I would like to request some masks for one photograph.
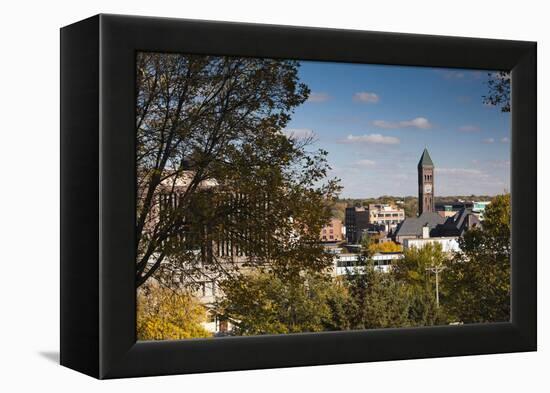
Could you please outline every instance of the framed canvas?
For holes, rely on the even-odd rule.
[[[61,364],[99,379],[157,375],[499,353],[536,350],[536,43],[528,42],[154,18],[102,14],[61,28]]]

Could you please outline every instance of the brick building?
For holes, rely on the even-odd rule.
[[[320,238],[322,242],[338,242],[344,240],[343,231],[343,225],[342,221],[336,218],[332,218],[328,224],[323,227],[321,231]]]

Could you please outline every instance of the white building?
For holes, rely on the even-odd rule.
[[[334,262],[334,274],[338,276],[345,275],[348,273],[360,272],[360,254],[354,253],[340,253],[335,255]],[[393,253],[377,253],[373,255],[372,259],[376,270],[384,272],[389,272],[391,268],[392,263],[404,257],[403,253],[399,252]]]
[[[480,221],[484,221],[484,215],[486,207],[492,202],[489,201],[474,201],[473,204],[472,210],[474,214],[478,217]]]
[[[374,262],[375,269],[385,272],[389,272],[393,263],[398,260],[404,258],[404,254],[401,252],[390,252],[386,253],[376,253],[372,258]]]
[[[460,251],[458,241],[458,237],[433,237],[431,238],[409,239],[403,239],[403,245],[404,249],[415,248],[419,249],[422,248],[428,244],[440,244],[443,252],[455,252]]]

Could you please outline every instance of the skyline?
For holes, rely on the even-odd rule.
[[[356,198],[377,197],[382,195],[411,196],[418,194],[416,166],[424,148],[428,148],[435,165],[435,195],[495,195],[510,189],[510,113],[502,113],[500,109],[483,104],[482,96],[488,93],[486,82],[491,71],[321,62],[300,61],[299,78],[312,90],[308,100],[297,108],[285,130],[287,134],[299,138],[314,134],[315,142],[310,149],[324,149],[329,152],[328,160],[332,167],[330,175],[340,178],[343,188],[340,198]]]

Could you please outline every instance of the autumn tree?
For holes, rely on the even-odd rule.
[[[372,254],[379,253],[384,253],[401,252],[402,250],[402,246],[392,241],[388,241],[384,242],[375,242],[370,244],[369,246],[369,250]]]
[[[444,273],[444,279],[449,295],[444,301],[445,306],[449,313],[458,321],[466,323],[508,321],[510,317],[510,259],[511,251],[510,228],[510,194],[496,196],[486,208],[481,229],[476,228],[468,230],[459,241],[461,251],[455,255],[452,262]]]
[[[272,265],[277,267],[279,274],[289,276],[303,270],[322,270],[331,262],[317,240],[317,234],[330,217],[330,205],[324,202],[333,199],[338,189],[336,180],[327,180],[327,152],[306,149],[311,140],[287,137],[283,132],[295,107],[303,103],[308,97],[309,89],[298,80],[298,62],[287,60],[221,57],[173,54],[139,53],[137,57],[136,159],[138,176],[136,235],[138,250],[136,269],[136,282],[139,287],[153,275],[164,282],[192,286],[202,280],[205,274],[218,279],[237,274],[240,267]]]
[[[157,340],[198,338],[212,336],[203,326],[207,317],[206,310],[191,294],[184,292],[176,292],[170,289],[155,284],[140,288],[137,302],[138,308],[136,326],[138,340]]]

